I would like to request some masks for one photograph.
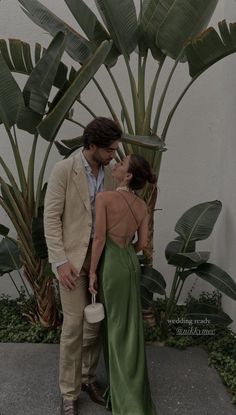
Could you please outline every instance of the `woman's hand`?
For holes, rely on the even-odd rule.
[[[89,290],[91,294],[97,294],[97,274],[95,273],[89,273]]]

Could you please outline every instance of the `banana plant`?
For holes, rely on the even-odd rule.
[[[89,57],[83,66],[77,72],[72,68],[68,76],[68,69],[61,61],[65,46],[65,34],[59,31],[53,39],[48,48],[44,51],[37,43],[34,52],[34,64],[29,44],[16,40],[0,41],[0,120],[4,127],[9,140],[9,147],[13,154],[17,173],[17,179],[13,174],[9,166],[0,155],[0,165],[2,172],[0,179],[0,206],[8,216],[17,233],[17,240],[24,272],[23,273],[31,289],[36,301],[35,319],[39,320],[44,326],[53,326],[57,324],[57,312],[52,274],[46,255],[41,257],[37,254],[33,243],[32,222],[40,218],[45,191],[44,174],[49,154],[54,142],[57,130],[66,117],[75,100],[100,66],[112,47],[110,42],[104,41]],[[43,159],[39,175],[35,176],[35,166],[39,136],[38,128],[47,117],[53,117],[56,112],[58,124],[50,138]],[[19,128],[31,134],[32,139],[30,155],[28,161],[23,158],[20,150],[18,132]],[[11,72],[19,72],[29,75],[22,91]],[[54,85],[60,92],[64,89],[63,97],[51,90]],[[6,229],[1,227],[0,231],[5,235]]]
[[[175,266],[175,272],[171,286],[170,295],[167,297],[164,290],[163,277],[160,273],[156,274],[156,284],[151,286],[149,281],[143,281],[146,293],[146,301],[150,303],[152,299],[153,290],[166,297],[166,310],[162,317],[160,324],[162,337],[166,337],[168,333],[168,322],[172,316],[181,294],[184,285],[189,276],[194,274],[210,284],[224,294],[236,301],[236,283],[230,275],[215,264],[209,262],[210,252],[196,250],[196,243],[206,239],[210,236],[222,208],[221,202],[217,200],[202,203],[194,206],[186,211],[176,223],[175,230],[178,235],[175,240],[170,242],[166,248],[165,253],[168,264]],[[186,317],[194,320],[207,318],[213,324],[223,324],[227,325],[233,322],[226,313],[220,311],[215,307],[208,304],[193,304],[188,309]],[[149,273],[153,274],[153,270],[149,267]],[[161,290],[157,288],[161,285]]]
[[[37,0],[18,0],[23,10],[31,20],[54,36],[59,31],[66,33],[65,51],[78,63],[83,65],[91,54],[105,41],[113,41],[112,46],[103,63],[108,77],[112,83],[120,108],[118,115],[112,105],[106,83],[102,84],[94,76],[91,80],[103,98],[105,105],[113,118],[123,124],[126,138],[135,137],[134,141],[124,141],[119,156],[135,152],[141,154],[148,159],[157,175],[158,180],[161,163],[170,124],[181,101],[191,86],[201,74],[214,64],[228,55],[235,52],[236,46],[236,36],[235,23],[229,25],[224,21],[219,23],[219,35],[213,27],[205,30],[219,0],[140,0],[139,7],[135,7],[135,2],[131,0],[95,0],[97,15],[92,11],[84,0],[64,0],[78,24],[78,28],[73,29],[65,22]],[[190,77],[189,82],[183,86],[183,90],[167,113],[163,111],[167,93],[171,89],[176,69],[179,64],[188,64]],[[157,197],[157,186],[147,186],[141,194],[148,204],[150,216],[149,231],[149,247],[146,252],[151,264],[153,247],[153,215]],[[133,103],[131,111],[126,104],[127,96],[127,88],[124,94],[116,78],[115,68],[118,58],[123,59],[128,74],[130,94]],[[38,131],[44,138],[50,140],[52,135],[59,126],[58,113],[42,121]],[[163,72],[166,76],[165,62],[168,58],[172,59],[173,63],[163,88],[158,90],[160,78]],[[60,147],[61,152],[71,151],[77,147],[75,141],[64,141]],[[151,87],[147,89],[147,78],[151,76],[148,70],[149,65],[156,70],[151,83]],[[88,107],[80,97],[79,102],[94,117],[93,108]],[[146,139],[153,143],[159,139],[159,145],[153,147],[144,145]],[[135,55],[135,59],[131,59],[131,55]]]

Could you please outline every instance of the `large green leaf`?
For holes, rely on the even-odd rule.
[[[41,114],[43,117],[51,89],[53,85],[65,46],[65,35],[60,31],[54,38],[45,52],[32,71],[24,87],[23,94],[26,106],[27,106],[37,113]]]
[[[166,282],[165,282],[164,278],[161,273],[150,266],[146,265],[142,266],[141,267],[141,283],[149,292],[156,293],[163,295],[165,295]]]
[[[196,205],[185,212],[178,221],[175,226],[175,230],[185,241],[185,247],[192,241],[204,240],[209,237],[212,231],[214,226],[222,207],[222,203],[218,200],[203,203]]]
[[[209,260],[210,254],[209,252],[203,252],[199,251],[199,252],[180,253],[174,254],[176,255],[171,256],[168,262],[170,264],[179,267],[191,269],[191,268],[195,268]]]
[[[18,0],[21,5],[23,6],[23,10],[28,17],[35,23],[47,31],[54,37],[60,30],[66,34],[66,51],[72,58],[78,62],[83,63],[90,55],[93,48],[93,45],[86,39],[53,13],[46,7],[37,0]]]
[[[90,41],[97,47],[105,40],[111,40],[111,38],[105,29],[91,9],[89,8],[83,0],[65,0],[66,3],[73,15],[84,32]],[[119,53],[115,45],[113,44],[111,49],[104,63],[109,66],[113,66],[117,61]]]
[[[226,295],[235,300],[236,300],[236,284],[232,277],[223,270],[214,264],[208,263],[206,264],[200,265],[194,272],[201,278],[211,284]]]
[[[122,141],[129,144],[136,145],[149,149],[161,151],[166,151],[165,144],[157,135],[142,136],[136,135],[123,134],[121,138]]]
[[[178,253],[183,252],[183,247],[184,249],[185,242],[181,237],[177,237],[175,240],[170,242],[166,247],[165,252],[165,256],[168,262],[173,255],[174,255]],[[197,244],[193,241],[194,242],[189,243],[185,252],[191,252],[195,251],[196,245]]]
[[[41,58],[45,50],[42,46],[37,43],[34,47],[23,41],[19,39],[8,39],[8,44],[5,39],[0,39],[0,50],[5,61],[12,73],[13,72],[20,73],[26,75],[30,75],[33,69],[36,64]],[[67,80],[67,76],[68,68],[64,63],[60,62],[54,81],[54,87],[61,88]]]
[[[6,237],[1,240],[0,245],[0,275],[2,275],[5,273],[11,272],[12,270],[16,270],[20,268],[21,268],[22,264],[20,258],[20,254],[18,246],[16,242],[16,241]]]
[[[17,117],[17,113],[19,105],[23,103],[23,97],[20,89],[18,85],[12,75],[1,53],[0,54],[0,119],[9,130],[13,124],[15,124]]]
[[[60,154],[66,158],[70,156],[72,153],[78,149],[83,146],[84,141],[83,136],[79,136],[81,137],[78,137],[70,139],[61,140],[61,142],[55,141],[54,145],[55,144]]]
[[[105,0],[95,0],[99,11],[104,22],[109,32],[114,43],[117,48],[124,56],[128,57],[132,51],[136,48],[138,41],[138,26],[135,6],[133,0],[121,0],[117,1]]]
[[[193,320],[193,323],[198,324],[198,320],[205,321],[207,320],[208,324],[213,324],[226,325],[226,326],[232,323],[232,319],[224,312],[218,309],[215,305],[203,304],[192,304],[190,305],[186,315],[187,318]],[[203,330],[206,330],[205,333],[207,334],[207,326],[206,328],[205,324],[203,329],[201,329],[200,334],[204,334]]]
[[[205,31],[199,36],[189,41],[185,49],[188,62],[189,66],[189,70],[191,77],[197,77],[203,72],[215,63],[222,59],[228,55],[236,52],[236,23],[229,23],[229,29],[225,20],[218,23],[219,27],[221,38],[214,28],[210,28]]]
[[[145,311],[145,309],[149,309],[152,303],[153,297],[153,293],[147,290],[145,286],[141,283],[140,286],[141,297],[142,307]]]
[[[161,49],[163,53],[175,59],[177,58],[188,39],[200,33],[205,28],[213,13],[219,0],[150,0],[146,5],[141,26],[150,41],[155,44]]]
[[[155,15],[155,11],[156,5],[154,1],[150,0],[148,1],[144,1],[142,6],[142,10],[140,11],[139,24],[139,33],[140,37],[139,41],[142,46],[145,45],[150,49],[154,59],[161,60],[163,56],[161,49],[157,47],[155,42],[156,40],[156,32]]]
[[[104,61],[111,47],[111,42],[104,41],[96,51],[86,62],[78,72],[76,77],[61,99],[53,109],[43,121],[39,124],[38,130],[42,137],[49,141],[54,140],[55,136],[63,121],[66,115],[77,98],[78,96],[92,78]]]

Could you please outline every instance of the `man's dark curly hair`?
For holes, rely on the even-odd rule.
[[[122,133],[122,131],[118,123],[117,123],[111,119],[104,117],[97,117],[92,121],[85,127],[83,135],[84,143],[84,148],[89,150],[91,143],[101,148],[106,148],[110,146],[115,140],[120,140]]]

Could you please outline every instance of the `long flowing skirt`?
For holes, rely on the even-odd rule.
[[[143,326],[143,322],[141,313],[140,290],[140,269],[138,260],[132,245],[122,248],[110,239],[107,239],[101,266],[100,297],[105,307],[106,317],[104,321],[104,353],[110,389],[110,395],[113,415],[155,415],[156,413],[151,397],[150,389],[147,370]]]

